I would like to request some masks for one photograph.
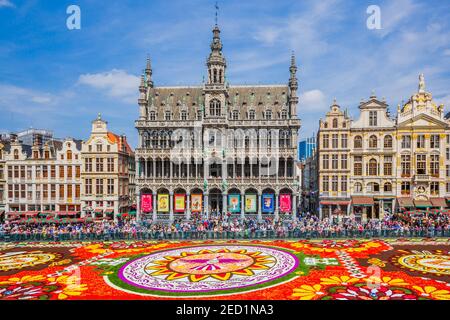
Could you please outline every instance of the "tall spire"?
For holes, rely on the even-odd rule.
[[[215,24],[217,27],[218,23],[218,14],[219,8],[218,3],[216,0],[215,7],[216,11],[215,12]]]
[[[151,88],[153,87],[152,74],[152,69],[151,65],[150,56],[147,56],[146,69],[145,68],[146,81],[146,85]]]
[[[217,24],[217,14],[218,6],[216,2],[216,23],[212,31],[213,33],[213,39],[210,46],[211,50],[210,54],[207,60],[208,74],[208,84],[221,85],[225,84],[225,77],[226,61],[222,53],[222,48],[223,48],[220,36],[220,30]]]

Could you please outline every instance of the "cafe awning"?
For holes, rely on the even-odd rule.
[[[414,200],[414,203],[417,208],[428,208],[433,206],[430,200]]]
[[[414,207],[414,203],[412,198],[408,197],[399,197],[397,199],[399,206],[405,208],[410,207]]]
[[[114,211],[114,209],[108,208],[105,210],[105,213],[113,213]]]
[[[338,201],[320,201],[321,205],[349,205],[350,203],[350,201],[344,201],[340,200]]]
[[[354,196],[353,198],[352,196],[352,202],[353,206],[372,206],[374,205],[374,201],[373,197],[358,196]]]
[[[432,198],[430,199],[433,207],[447,207],[447,204],[445,198]]]
[[[95,209],[94,212],[97,213],[101,213],[104,211],[101,209]]]

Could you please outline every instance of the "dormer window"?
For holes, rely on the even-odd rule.
[[[281,113],[281,119],[285,120],[286,118],[287,120],[287,111],[286,110],[282,110]]]
[[[221,104],[219,100],[215,99],[213,99],[210,103],[210,115],[213,116],[220,116],[221,114]]]
[[[237,110],[234,110],[232,113],[232,120],[238,120],[239,118],[239,114]]]
[[[199,110],[197,112],[197,120],[200,121],[202,120],[202,112],[203,111]]]
[[[187,119],[187,111],[183,110],[182,112],[181,110],[181,119],[182,121],[186,121]]]
[[[266,110],[265,113],[265,119],[267,120],[271,120],[272,118],[272,111],[270,110]]]
[[[49,159],[50,158],[50,154],[49,150],[45,150],[44,155],[45,159]]]
[[[149,120],[151,121],[155,121],[156,119],[156,115],[155,111],[151,111],[149,115]]]
[[[97,144],[96,147],[96,151],[98,152],[102,152],[102,144]]]
[[[171,119],[171,112],[170,111],[166,111],[165,114],[165,119],[166,121],[170,121]]]
[[[255,112],[254,110],[250,110],[248,114],[249,121],[250,120],[255,120]]]
[[[18,160],[19,158],[19,153],[17,149],[15,150],[14,151],[14,160]]]

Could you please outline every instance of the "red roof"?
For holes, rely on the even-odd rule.
[[[121,136],[115,134],[111,132],[108,132],[107,134],[108,138],[111,143],[118,144],[119,148],[119,151],[122,150],[122,145]],[[132,149],[129,145],[125,136],[123,136],[123,144],[125,147],[126,152],[130,155],[134,155],[134,153]]]

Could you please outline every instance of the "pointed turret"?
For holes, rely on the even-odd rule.
[[[140,83],[139,90],[140,94],[139,97],[138,102],[140,109],[140,114],[139,118],[142,120],[143,119],[145,119],[145,107],[147,103],[146,97],[146,93],[147,89],[145,84],[145,80],[144,73],[142,73]]]
[[[146,78],[146,83],[147,87],[153,88],[152,73],[151,61],[149,56],[148,55],[147,60],[145,72]]]
[[[297,117],[297,108],[298,100],[299,100],[297,95],[298,85],[298,81],[296,75],[297,71],[296,58],[294,52],[292,52],[291,59],[290,71],[289,88],[290,93],[289,96],[289,100],[290,116],[293,117]]]

